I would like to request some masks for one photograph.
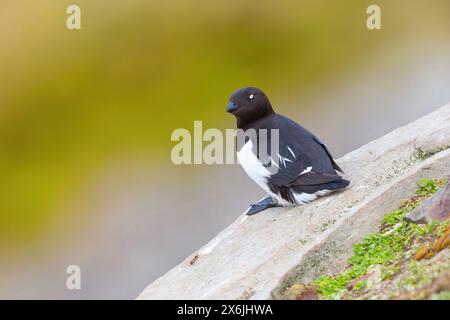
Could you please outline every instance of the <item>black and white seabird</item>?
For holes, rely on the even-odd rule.
[[[241,165],[249,177],[270,195],[266,198],[251,206],[246,213],[252,215],[271,207],[301,205],[337,190],[346,188],[351,183],[337,174],[336,170],[342,173],[342,169],[337,165],[327,147],[314,135],[291,119],[275,113],[267,97],[262,90],[254,87],[246,87],[238,90],[231,95],[226,111],[234,115],[237,120],[237,128],[242,130],[255,129],[257,138],[246,138],[242,147],[238,146],[237,156]],[[270,153],[271,139],[271,129],[278,129],[279,138],[278,145],[278,152],[274,155]],[[261,156],[258,147],[262,138],[261,132],[267,132],[264,139],[266,139],[268,159]],[[268,170],[268,162],[276,166],[277,170],[273,171]]]

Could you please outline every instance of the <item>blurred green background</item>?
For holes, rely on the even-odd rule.
[[[143,201],[138,212],[147,212],[152,219],[132,220],[129,215],[138,201],[133,198],[122,207],[120,225],[147,223],[157,230],[179,224],[178,211],[182,210],[192,225],[204,218],[201,197],[195,201],[188,198],[173,206],[174,202],[204,175],[208,194],[214,192],[215,182],[212,171],[226,170],[222,167],[175,168],[170,164],[171,132],[178,127],[191,128],[194,120],[204,120],[204,127],[231,128],[234,120],[224,113],[224,107],[229,95],[238,87],[251,85],[261,87],[268,93],[274,105],[288,114],[309,113],[310,124],[298,121],[326,137],[338,155],[440,105],[449,100],[449,91],[434,91],[447,85],[448,64],[430,69],[442,72],[439,78],[421,73],[420,65],[437,61],[431,53],[439,53],[450,40],[450,2],[446,0],[421,1],[305,0],[280,1],[250,0],[209,1],[197,0],[148,1],[42,0],[38,1],[2,0],[0,15],[0,221],[0,258],[6,270],[15,269],[18,280],[29,270],[23,267],[30,255],[47,258],[32,262],[44,270],[49,260],[57,261],[65,241],[76,251],[77,237],[99,231],[90,227],[111,213],[118,195],[144,189]],[[366,110],[361,104],[356,111],[364,121],[352,127],[352,117],[342,101],[335,101],[329,84],[351,82],[346,76],[359,71],[356,83],[363,83],[366,66],[396,64],[409,60],[406,66],[429,90],[420,98],[425,108],[406,110],[401,102],[407,97],[414,97],[414,87],[402,87],[401,80],[388,84],[399,87],[379,109]],[[104,286],[104,290],[76,297],[98,296],[109,290],[111,297],[132,297],[152,279],[188,254],[240,213],[256,191],[234,206],[225,221],[209,216],[205,233],[180,251],[165,246],[166,254],[176,258],[153,257],[152,271],[137,277],[132,287],[121,289]],[[382,31],[369,31],[366,27],[366,9],[369,4],[379,4],[382,10]],[[78,4],[82,12],[82,30],[68,30],[65,26],[67,5]],[[395,75],[386,66],[386,73],[379,73],[380,89],[374,96],[359,88],[346,92],[373,101],[383,94],[383,83]],[[312,109],[299,101],[328,95],[332,98]],[[377,110],[381,117],[395,119],[385,128],[368,116]],[[360,135],[362,140],[332,140],[341,133],[339,127],[346,127],[348,137]],[[140,238],[150,246],[164,246],[163,234],[150,239]],[[11,288],[20,288],[19,281],[9,283],[7,296],[28,296]],[[43,297],[54,296],[64,291],[60,287],[40,290]],[[336,126],[320,119],[328,116],[324,111],[336,116]],[[408,49],[410,45],[430,52],[415,55]],[[184,241],[191,236],[181,230],[175,235]],[[230,201],[221,194],[215,201],[216,205]],[[400,105],[394,116],[390,113],[393,105]],[[136,254],[152,256],[150,250]],[[165,188],[157,183],[162,180],[168,184]],[[109,191],[117,184],[117,194]],[[88,246],[96,248],[94,240]]]

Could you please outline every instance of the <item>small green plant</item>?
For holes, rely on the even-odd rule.
[[[431,194],[435,192],[440,188],[439,184],[436,180],[432,179],[433,180],[427,179],[421,179],[417,181],[417,186],[418,184],[419,188],[416,193],[418,195],[425,196]]]
[[[381,270],[381,280],[383,281],[392,279],[396,273],[397,274],[401,269],[401,268],[397,266],[384,266]]]
[[[357,283],[354,287],[355,290],[362,290],[366,288],[367,288],[367,281],[361,281]]]
[[[402,221],[407,212],[405,209],[398,209],[386,214],[385,215],[383,219],[383,225],[386,227],[390,227],[394,226]]]
[[[437,235],[440,237],[445,233],[450,224],[450,220],[447,220],[442,223],[441,223],[437,226],[436,231]]]
[[[435,294],[430,298],[433,300],[450,300],[450,290],[448,291],[443,291],[439,293]]]

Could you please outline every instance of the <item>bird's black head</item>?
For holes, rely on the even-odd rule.
[[[234,92],[231,96],[227,105],[226,111],[233,114],[236,118],[238,122],[238,127],[241,127],[254,121],[270,115],[274,113],[269,100],[262,90],[254,87],[245,87]]]

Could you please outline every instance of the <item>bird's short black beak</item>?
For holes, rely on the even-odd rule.
[[[232,113],[238,109],[238,107],[233,101],[229,101],[227,105],[226,110],[228,113]]]

